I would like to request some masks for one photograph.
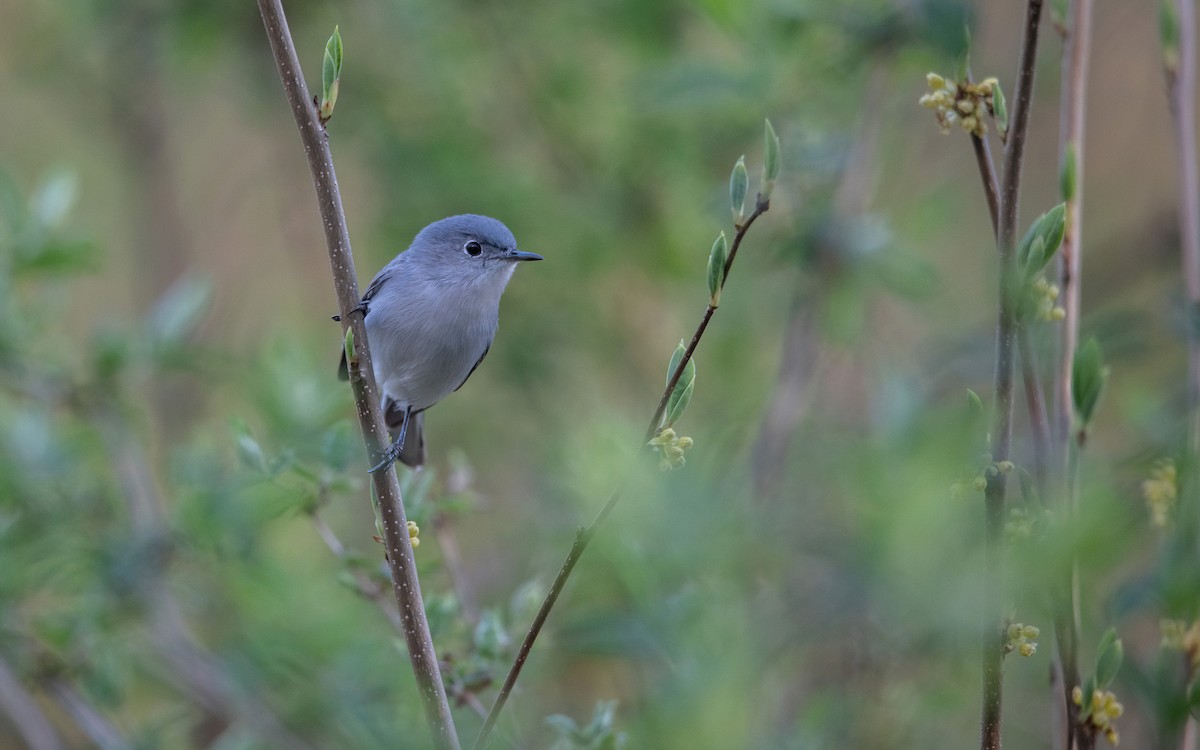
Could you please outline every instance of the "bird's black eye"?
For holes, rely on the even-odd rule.
[[[479,256],[482,252],[482,245],[478,242],[473,240],[468,242],[464,246],[464,251],[469,255],[473,257]]]

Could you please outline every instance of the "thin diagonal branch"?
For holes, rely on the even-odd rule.
[[[258,4],[278,71],[301,137],[315,187],[343,326],[352,329],[358,357],[350,362],[350,378],[368,458],[380,455],[388,444],[387,432],[380,411],[363,316],[353,314],[360,300],[347,226],[327,136],[306,86],[280,0],[259,0]],[[425,614],[401,493],[393,467],[371,474],[378,503],[394,590],[403,622],[407,649],[427,720],[438,750],[460,747]]]
[[[0,658],[0,711],[8,715],[20,736],[31,750],[64,750],[66,746],[34,697],[25,689],[20,680],[4,660]]]
[[[473,745],[472,750],[482,750],[486,747],[499,715],[506,703],[534,644],[576,564],[601,525],[622,497],[627,480],[621,480],[591,523],[585,528],[579,528],[574,542],[523,641],[503,684]],[[656,434],[669,398],[693,355],[716,309],[710,303],[706,308],[692,338],[672,375],[648,424],[646,432],[636,455],[640,456],[646,451],[646,445]],[[736,230],[725,267],[725,281],[746,233],[757,218],[769,209],[769,200],[758,195],[754,210]]]
[[[1007,137],[1001,174],[997,243],[999,255],[999,306],[996,337],[995,397],[991,427],[991,452],[995,462],[1008,460],[1010,453],[1013,397],[1014,342],[1017,326],[1018,274],[1015,261],[1015,244],[1021,171],[1032,99],[1037,43],[1043,0],[1028,0],[1026,10],[1011,124]],[[1001,750],[1001,732],[1004,626],[1003,532],[1005,524],[1007,473],[997,472],[988,477],[985,493],[985,566],[983,586],[986,598],[981,651],[982,673],[981,750]]]

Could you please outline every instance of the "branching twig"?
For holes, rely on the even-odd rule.
[[[360,299],[346,222],[326,134],[306,86],[280,0],[259,0],[258,4],[276,64],[304,146],[316,191],[343,326],[352,329],[358,361],[350,361],[350,376],[360,424],[369,457],[378,457],[389,443],[380,408],[362,314],[354,314]],[[395,596],[399,605],[410,660],[427,719],[437,748],[459,748],[458,741],[426,618],[399,486],[393,468],[371,474],[377,498]]]
[[[1050,438],[1049,420],[1035,353],[1028,330],[1022,326],[1017,326],[1017,342],[1022,364],[1022,378],[1034,447],[1034,474],[1036,486],[1044,496]],[[990,216],[994,236],[998,236],[999,226],[998,191],[991,153],[987,141],[972,132],[971,138]]]
[[[592,522],[585,528],[578,528],[573,545],[548,592],[516,655],[514,662],[473,745],[473,750],[481,750],[486,747],[488,739],[537,638],[547,618],[576,564],[600,526],[612,511],[623,494],[625,483],[624,479],[611,494]],[[693,336],[670,379],[649,422],[637,456],[645,452],[647,444],[656,434],[669,399],[701,339],[716,309],[709,303]],[[759,194],[752,213],[737,228],[724,269],[726,279],[745,235],[755,220],[769,209],[769,200],[764,200]]]
[[[365,599],[375,602],[394,628],[400,633],[404,633],[404,625],[398,611],[390,605],[384,594],[384,589],[361,570],[351,570],[356,592]],[[346,562],[350,555],[349,551],[320,515],[315,510],[312,514],[313,523],[319,535],[333,554],[341,561]]]
[[[127,750],[133,746],[111,722],[86,700],[73,685],[61,678],[54,678],[47,683],[46,688],[55,698],[93,745],[100,750]]]
[[[991,451],[995,462],[1009,460],[1013,398],[1014,341],[1017,327],[1017,272],[1015,254],[1020,179],[1032,97],[1037,43],[1043,0],[1028,0],[1020,55],[1011,123],[1004,152],[997,229],[997,243],[999,254],[999,308],[996,338],[995,398],[991,429]],[[999,750],[1001,743],[1001,718],[1004,632],[1003,623],[1004,583],[1003,572],[1003,538],[1007,473],[998,472],[988,477],[985,493],[985,558],[984,591],[989,600],[985,610],[981,655],[983,679],[981,718],[981,747],[985,750]]]

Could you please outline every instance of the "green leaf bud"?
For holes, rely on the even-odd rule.
[[[1061,203],[1037,218],[1031,226],[1017,248],[1017,260],[1019,265],[1024,268],[1027,276],[1031,277],[1043,268],[1058,250],[1061,244],[1065,229],[1065,205]]]
[[[1074,200],[1076,188],[1076,147],[1074,142],[1067,142],[1060,171],[1060,192],[1064,202],[1069,202]]]
[[[696,373],[695,359],[689,358],[668,400],[663,424],[668,427],[672,425],[680,418],[690,401],[693,391]],[[667,375],[667,384],[678,368],[686,351],[685,343],[681,340],[671,359]]]
[[[327,121],[332,115],[336,102],[338,94],[343,53],[342,41],[340,35],[339,27],[335,26],[334,32],[327,42],[324,53],[322,69],[322,94],[319,111],[322,122]]]
[[[770,198],[780,171],[781,161],[779,140],[769,120],[765,120],[765,135],[761,199],[766,202]]]
[[[710,305],[714,308],[719,306],[721,292],[725,279],[725,270],[728,254],[728,246],[725,234],[721,232],[713,244],[709,255],[707,271],[707,277],[710,294]]]
[[[997,129],[1002,139],[1006,138],[1008,127],[1008,114],[1005,97],[999,83],[995,82],[992,88],[992,106]]]
[[[744,209],[745,199],[748,189],[748,175],[745,163],[745,157],[741,155],[735,164],[730,177],[730,188],[731,208],[734,226],[739,227],[745,216]]]
[[[1108,369],[1104,366],[1102,352],[1096,339],[1092,338],[1079,348],[1075,354],[1072,378],[1072,394],[1077,418],[1084,427],[1090,423],[1108,377]]]
[[[1097,689],[1106,689],[1114,680],[1123,660],[1123,645],[1121,640],[1117,637],[1114,629],[1110,628],[1102,637],[1098,651],[1095,680]]]

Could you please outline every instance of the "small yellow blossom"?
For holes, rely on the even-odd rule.
[[[410,538],[411,546],[414,548],[418,547],[420,543],[419,535],[420,531],[419,527],[414,521],[407,521],[407,530]]]
[[[672,428],[665,428],[657,433],[648,443],[654,450],[660,454],[659,468],[663,471],[667,471],[681,467],[686,464],[685,451],[693,446],[692,438],[685,436],[678,436]]]
[[[925,78],[930,92],[920,97],[919,104],[934,111],[939,127],[943,133],[948,133],[956,121],[963,130],[979,137],[985,136],[987,130],[986,117],[994,113],[993,96],[999,81],[992,77],[978,83],[951,81],[936,73],[930,71]]]
[[[1193,621],[1190,625],[1184,620],[1163,620],[1160,625],[1162,632],[1162,648],[1178,651],[1185,655],[1190,670],[1194,674],[1200,671],[1200,620]]]
[[[1150,472],[1150,477],[1142,482],[1142,493],[1151,513],[1152,522],[1155,526],[1162,527],[1166,526],[1172,514],[1178,498],[1178,486],[1177,471],[1173,460],[1165,459],[1158,462]]]
[[[1006,630],[1007,640],[1004,647],[1005,654],[1015,651],[1024,657],[1032,657],[1036,652],[1037,644],[1034,640],[1040,633],[1040,629],[1035,626],[1014,622],[1009,624]]]
[[[1119,735],[1113,721],[1123,715],[1124,707],[1117,699],[1113,691],[1097,690],[1092,694],[1091,705],[1085,709],[1086,713],[1081,712],[1080,723],[1089,726],[1095,731],[1102,732],[1108,741],[1115,746],[1119,743]],[[1072,701],[1083,710],[1083,695],[1080,686],[1075,686],[1072,691]]]

